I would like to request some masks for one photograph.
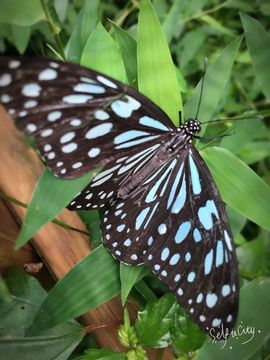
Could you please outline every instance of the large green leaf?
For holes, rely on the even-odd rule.
[[[65,51],[66,55],[66,59],[71,62],[79,63],[84,47],[89,36],[95,27],[98,21],[98,16],[99,0],[92,0],[90,1],[85,1],[80,11],[74,28],[68,42],[67,43]]]
[[[157,16],[151,3],[149,0],[141,0],[141,8],[139,16],[137,49],[138,53],[138,75],[139,91],[151,99],[165,111],[173,122],[177,125],[179,118],[178,111],[182,109],[181,97],[178,83],[174,66],[166,40]]]
[[[0,7],[0,22],[5,23],[24,26],[29,26],[34,24],[43,19],[45,19],[45,15],[41,3],[41,1],[37,0],[19,0],[21,1],[13,0],[1,0]]]
[[[78,316],[104,303],[109,300],[120,292],[119,269],[118,264],[111,256],[103,246],[100,246],[77,264],[56,284],[45,299],[37,313],[29,330],[29,334],[37,334],[41,331],[52,327],[62,323],[67,320]]]
[[[228,45],[222,52],[215,62],[210,65],[209,66],[205,74],[204,87],[200,110],[198,116],[201,121],[209,121],[212,117],[223,95],[226,85],[229,80],[230,73],[240,45],[242,40],[242,36]],[[196,87],[192,96],[184,106],[184,113],[186,119],[195,117],[198,107],[202,83],[201,79]],[[202,135],[202,131],[200,135]]]
[[[98,23],[96,27],[92,32],[89,37],[84,48],[81,58],[81,65],[83,65],[110,76],[122,82],[127,82],[124,64],[121,55],[120,51],[115,42],[111,36],[106,30],[101,23]]]
[[[137,88],[137,45],[136,41],[133,37],[129,35],[129,33],[118,26],[112,22],[112,24],[114,31],[114,36],[116,40],[120,50],[124,63],[127,76],[130,86]]]
[[[206,342],[196,358],[196,360],[204,360],[215,359],[224,360],[233,359],[244,360],[251,359],[254,354],[258,351],[270,336],[270,329],[269,325],[270,319],[270,278],[260,278],[251,282],[242,288],[240,292],[240,309],[237,323],[235,327],[233,336],[229,338],[225,344],[224,341],[216,342],[212,336],[210,341]]]
[[[263,91],[266,97],[270,99],[270,74],[269,70],[270,56],[270,35],[257,20],[245,14],[241,14],[241,18],[243,26],[245,31],[245,35],[249,51],[255,71],[256,78],[260,84]]]
[[[44,332],[38,336],[30,337],[25,336],[25,332],[31,322],[41,303],[46,296],[46,292],[41,287],[37,280],[21,271],[15,270],[9,274],[7,281],[8,286],[12,295],[12,299],[10,303],[1,305],[0,314],[1,320],[0,355],[1,359],[14,359],[31,360],[38,359],[43,360],[52,359],[63,360],[67,359],[84,336],[83,327],[74,321],[71,321]]]
[[[17,248],[25,244],[40,228],[53,219],[61,210],[67,206],[70,202],[78,193],[81,190],[87,185],[96,173],[96,171],[92,171],[80,178],[72,180],[65,180],[55,177],[50,171],[46,169],[41,176],[32,196],[31,202],[28,207],[27,211],[16,245]]]
[[[256,173],[243,162],[229,151],[222,148],[213,147],[202,150],[202,155],[210,169],[221,193],[222,198],[228,205],[241,214],[266,229],[270,230],[270,223],[269,219],[270,209],[270,189]]]

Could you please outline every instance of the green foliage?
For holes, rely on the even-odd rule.
[[[269,144],[270,132],[268,127],[270,87],[270,48],[269,23],[270,7],[267,0],[254,1],[177,0],[129,1],[122,9],[122,2],[98,0],[69,2],[65,0],[19,0],[2,0],[0,6],[0,52],[10,54],[36,53],[46,56],[62,58],[100,71],[138,89],[155,102],[169,115],[174,124],[178,124],[178,113],[184,102],[184,118],[194,117],[198,108],[205,57],[209,59],[205,75],[204,88],[199,117],[202,122],[231,117],[230,121],[214,122],[203,125],[203,132],[214,140],[201,141],[196,144],[212,173],[228,209],[229,217],[238,248],[237,252],[241,273],[252,279],[255,275],[270,276],[269,234],[270,192]],[[1,299],[0,354],[4,353],[6,358],[66,360],[83,337],[82,328],[75,322],[62,323],[102,304],[121,292],[123,305],[130,294],[138,301],[140,312],[134,325],[130,323],[127,312],[119,333],[119,342],[128,348],[125,353],[107,349],[90,349],[76,359],[146,359],[144,347],[162,348],[171,345],[178,358],[217,359],[263,359],[269,354],[269,299],[269,278],[261,278],[250,282],[242,281],[240,311],[238,324],[255,328],[257,332],[252,340],[243,344],[248,339],[241,336],[231,338],[226,345],[208,340],[179,307],[174,298],[156,277],[150,275],[145,267],[129,267],[116,263],[101,244],[98,211],[79,213],[89,230],[92,247],[98,247],[77,265],[46,294],[34,279],[21,273],[13,273],[6,282],[8,290],[1,281],[0,295]],[[54,218],[89,181],[93,173],[76,180],[63,180],[53,177],[46,169],[37,185],[16,246],[21,246],[31,238],[36,231]],[[231,132],[233,136],[214,138]],[[232,121],[239,117],[243,121]]]
[[[38,334],[42,331],[62,323],[67,320],[78,316],[104,303],[117,295],[120,291],[120,286],[118,264],[109,254],[102,245],[74,266],[54,287],[48,294],[38,311],[28,331],[30,334]]]
[[[44,225],[53,219],[63,208],[69,204],[76,194],[86,186],[92,178],[96,172],[92,171],[80,178],[73,180],[65,180],[55,177],[46,169],[41,176],[32,196],[31,204],[30,204],[18,238],[16,246],[19,247],[23,245]]]
[[[28,336],[26,333],[27,328],[34,317],[40,305],[46,296],[46,293],[35,279],[25,274],[24,272],[16,270],[10,273],[7,279],[7,285],[10,291],[11,296],[11,300],[7,303],[1,306],[0,313],[1,320],[0,337],[0,349],[1,359],[14,359],[31,360],[38,359],[42,360],[55,359],[62,360],[67,359],[74,349],[80,342],[84,335],[82,326],[73,320],[41,333],[37,336]]]

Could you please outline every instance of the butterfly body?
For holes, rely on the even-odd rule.
[[[16,120],[17,127],[35,138],[36,146],[43,159],[56,176],[75,178],[96,167],[103,167],[92,181],[67,207],[71,210],[105,209],[101,224],[103,243],[115,259],[130,265],[146,264],[174,293],[177,299],[200,328],[207,332],[220,331],[221,327],[232,329],[237,317],[239,288],[237,264],[233,239],[223,203],[211,174],[191,140],[200,132],[200,121],[191,119],[178,128],[173,125],[167,115],[150,100],[133,89],[103,74],[75,65],[41,59],[12,59],[2,58],[0,62],[0,94],[2,103]]]

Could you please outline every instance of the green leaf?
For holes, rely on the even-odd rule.
[[[205,341],[206,335],[199,329],[197,325],[188,318],[183,310],[179,309],[175,316],[174,323],[173,327],[171,331],[173,344],[180,352],[188,354],[190,352],[195,351],[201,347]]]
[[[16,25],[12,25],[13,41],[14,44],[20,54],[23,54],[27,47],[29,42],[31,32],[31,28],[29,27],[22,26]]]
[[[120,270],[121,290],[121,298],[123,306],[134,284],[138,282],[139,280],[143,278],[143,276],[149,272],[149,270],[144,266],[129,266],[122,263],[120,265]]]
[[[41,176],[36,186],[23,223],[16,244],[17,248],[22,246],[43,226],[53,219],[61,210],[67,206],[70,202],[78,193],[82,189],[89,183],[97,171],[93,170],[82,177],[72,180],[65,180],[55,177],[50,171],[46,169]]]
[[[250,164],[260,161],[270,156],[270,145],[269,140],[265,140],[267,141],[255,141],[242,148],[238,155],[245,163]]]
[[[210,169],[223,199],[228,205],[241,214],[264,228],[270,230],[269,213],[270,215],[270,189],[259,177],[256,173],[237,157],[228,151],[222,148],[213,147],[202,150],[202,155]]]
[[[7,335],[13,338],[21,338],[25,336],[26,329],[29,325],[43,300],[46,296],[46,293],[35,278],[27,275],[21,270],[12,270],[8,275],[6,282],[6,284],[12,296],[12,302],[0,307],[1,326],[0,329],[0,333],[2,337]]]
[[[76,23],[65,49],[66,59],[71,62],[79,63],[82,53],[88,38],[91,33],[94,29],[98,21],[99,0],[92,0],[90,1],[85,1],[81,9],[77,18]]]
[[[104,349],[91,349],[86,351],[84,355],[77,357],[73,360],[126,360],[127,358],[125,353],[117,352],[110,349],[106,349],[102,348]]]
[[[205,73],[204,90],[200,109],[198,117],[202,121],[209,121],[212,117],[224,93],[224,90],[229,79],[230,73],[242,39],[242,36],[228,45],[222,52],[215,62],[210,65]],[[192,96],[184,106],[185,119],[194,118],[198,107],[202,81],[201,79],[196,87]],[[206,128],[203,124],[202,129]],[[199,134],[202,135],[203,131]]]
[[[172,5],[164,20],[163,25],[162,25],[164,33],[168,42],[170,42],[176,32],[176,27],[178,31],[179,24],[177,27],[178,21],[179,23],[179,18],[184,10],[185,6],[185,2],[182,0],[174,0]]]
[[[235,32],[230,30],[231,29],[227,28],[216,19],[213,17],[208,15],[204,15],[200,17],[200,19],[209,25],[214,29],[223,34],[231,37],[235,37]]]
[[[127,76],[129,83],[133,88],[137,89],[138,84],[137,83],[137,45],[136,41],[133,37],[129,35],[129,33],[119,27],[111,21],[114,31],[114,36],[116,40],[120,50],[124,63]]]
[[[210,341],[206,342],[196,358],[196,360],[202,360],[217,359],[221,360],[234,359],[244,360],[251,359],[252,355],[258,351],[270,336],[270,329],[269,325],[270,319],[270,278],[260,278],[251,282],[242,288],[240,292],[240,307],[238,321],[235,327],[233,335],[226,341],[228,342],[221,341],[214,343],[215,339],[212,337]]]
[[[183,37],[180,42],[176,45],[176,49],[175,50],[178,57],[181,65],[181,68],[183,71],[188,64],[195,56],[196,52],[197,52],[204,42],[208,35],[206,31],[203,27],[199,27],[184,34]],[[192,46],[189,45],[192,43]]]
[[[146,347],[167,347],[170,340],[170,331],[172,327],[175,314],[178,308],[178,305],[175,298],[172,294],[167,294],[158,300],[150,301],[147,305],[144,311],[138,312],[138,318],[135,325],[138,337],[142,345]]]
[[[83,327],[74,321],[62,325],[41,334],[35,337],[25,337],[25,331],[31,322],[35,314],[46,295],[46,293],[42,288],[35,278],[31,277],[20,270],[15,270],[10,273],[7,280],[7,284],[12,294],[12,302],[1,306],[0,314],[1,318],[0,354],[5,354],[5,359],[12,359],[33,360],[38,359],[43,360],[52,359],[63,360],[67,359],[84,336]]]
[[[238,153],[241,149],[252,141],[256,137],[258,133],[265,128],[264,123],[260,120],[248,119],[250,120],[245,120],[234,123],[232,128],[233,136],[229,136],[222,138],[222,139],[219,145],[224,148],[234,153]]]
[[[243,228],[246,222],[246,218],[242,216],[236,211],[231,208],[232,207],[227,206],[226,209],[226,210],[229,220],[232,232],[234,236],[238,235]]]
[[[138,76],[139,90],[163,109],[168,115],[173,122],[177,125],[179,121],[178,111],[182,109],[181,97],[178,83],[174,66],[166,40],[157,16],[149,0],[141,0],[141,8],[139,16],[137,49],[138,53]]]
[[[50,328],[67,320],[78,316],[104,303],[109,300],[120,292],[120,287],[118,263],[114,260],[104,247],[100,246],[77,264],[58,282],[50,292],[42,304],[29,330],[29,334],[36,334],[45,329]]]
[[[270,99],[270,74],[269,70],[270,56],[270,36],[258,21],[251,17],[247,15],[242,13],[241,18],[245,33],[247,44],[255,71],[256,78],[260,84],[263,91],[266,97]]]
[[[101,72],[118,80],[124,83],[127,82],[124,64],[120,53],[119,49],[109,33],[106,30],[101,23],[98,23],[96,27],[92,32],[89,37],[84,48],[81,59],[81,65],[88,67]]]
[[[270,240],[269,233],[264,235],[262,231],[257,238],[251,241],[249,241],[237,248],[237,256],[239,267],[242,270],[258,275],[266,275],[270,274],[269,264],[270,252]]]
[[[34,24],[41,20],[45,20],[45,15],[43,9],[39,0],[19,0],[21,1],[13,0],[1,0],[0,11],[0,22],[5,23],[24,26],[29,26]]]

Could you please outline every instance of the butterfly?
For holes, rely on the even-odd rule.
[[[200,122],[196,119],[190,119],[176,128],[163,110],[146,97],[132,88],[98,72],[72,64],[47,59],[2,57],[0,61],[0,99],[20,130],[34,137],[37,150],[54,175],[69,179],[76,178],[97,167],[103,168],[68,206],[70,210],[104,209],[104,215],[101,221],[103,243],[115,259],[130,265],[146,264],[169,288],[194,322],[205,332],[219,332],[221,328],[232,329],[237,319],[239,296],[239,285],[237,263],[233,239],[224,206],[210,171],[193,144],[193,139],[200,131]]]

